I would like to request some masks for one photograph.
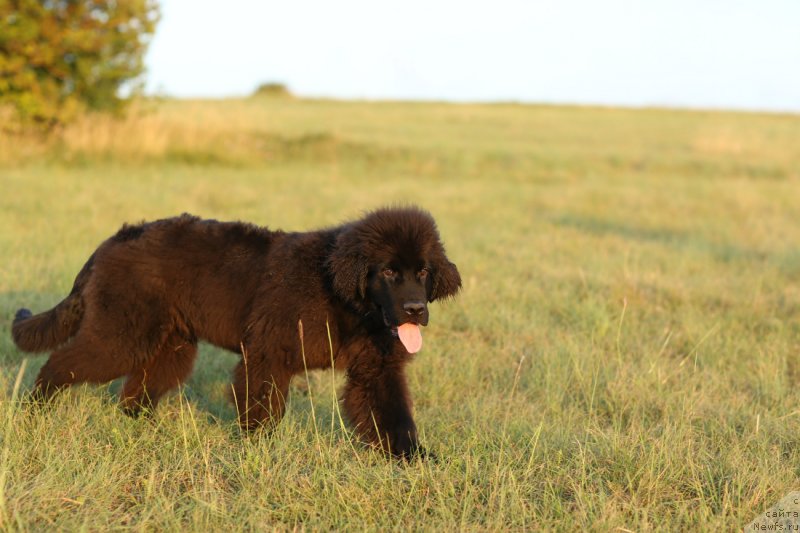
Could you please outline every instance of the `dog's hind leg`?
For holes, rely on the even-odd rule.
[[[191,374],[197,353],[196,341],[174,333],[168,339],[162,349],[157,353],[144,365],[133,370],[128,376],[121,394],[121,404],[125,413],[131,416],[138,416],[144,410],[152,411],[156,406],[160,398],[167,392],[183,383]]]
[[[79,332],[71,341],[54,351],[41,369],[36,380],[33,394],[36,399],[46,400],[65,387],[78,383],[105,383],[122,376],[129,372],[128,363],[125,358],[115,358],[102,343]]]

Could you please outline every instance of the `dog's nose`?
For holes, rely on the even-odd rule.
[[[403,307],[406,313],[410,316],[418,316],[422,314],[425,310],[425,303],[421,302],[409,302],[405,303]]]

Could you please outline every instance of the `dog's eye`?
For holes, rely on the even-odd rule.
[[[428,274],[429,273],[427,268],[424,268],[419,271],[418,275],[420,279],[424,279]]]
[[[395,273],[391,268],[385,268],[382,272],[383,275],[388,278],[394,277]]]

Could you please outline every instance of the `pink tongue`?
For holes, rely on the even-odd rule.
[[[416,353],[422,348],[422,338],[420,328],[417,324],[406,323],[401,325],[397,329],[399,338],[408,352],[411,353]]]

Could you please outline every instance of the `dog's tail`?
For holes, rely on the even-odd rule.
[[[84,313],[84,302],[82,292],[90,277],[94,258],[92,255],[77,276],[70,294],[62,301],[50,310],[34,315],[27,309],[23,308],[18,310],[15,316],[12,327],[12,335],[14,342],[19,349],[26,352],[38,352],[54,349],[68,340],[78,332]]]

